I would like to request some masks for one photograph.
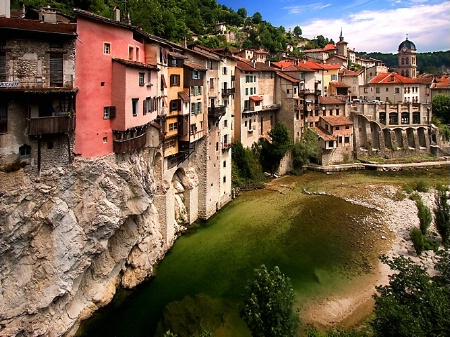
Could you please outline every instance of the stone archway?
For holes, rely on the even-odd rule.
[[[415,141],[415,133],[413,128],[407,128],[406,131],[407,137],[408,147],[413,148],[417,147],[416,146]]]
[[[393,149],[393,145],[392,142],[390,129],[386,128],[384,129],[383,130],[383,134],[385,145],[388,148]]]
[[[419,147],[426,148],[427,146],[426,137],[426,133],[425,128],[421,127],[417,129],[418,139],[419,143]]]
[[[401,128],[396,128],[395,131],[395,141],[397,148],[400,148],[404,146],[403,137],[403,133]]]
[[[380,137],[381,129],[379,125],[375,122],[370,122],[371,133],[371,137],[372,149],[379,149],[381,148]]]
[[[359,147],[362,148],[367,148],[367,129],[366,131],[367,126],[367,122],[366,118],[360,115],[356,118],[358,118],[358,128],[357,133],[358,131]]]

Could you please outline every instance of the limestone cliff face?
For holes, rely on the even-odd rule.
[[[132,156],[119,162],[112,156],[93,161],[77,160],[72,165],[65,168],[58,167],[41,173],[40,178],[20,172],[1,175],[0,197],[0,336],[59,336],[78,323],[80,319],[88,316],[99,307],[106,305],[114,295],[116,286],[133,287],[153,273],[153,266],[162,258],[175,238],[164,240],[153,200],[156,188],[153,178],[151,154],[145,151],[139,155]]]

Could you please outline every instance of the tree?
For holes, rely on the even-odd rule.
[[[426,235],[429,227],[431,225],[432,219],[432,214],[429,208],[423,204],[422,200],[420,199],[416,201],[416,205],[418,209],[418,216],[420,225],[420,229],[423,235]]]
[[[252,17],[252,21],[254,24],[258,24],[262,22],[262,16],[260,12],[255,12]]]
[[[435,201],[435,206],[434,210],[435,218],[435,223],[438,231],[441,236],[444,246],[450,242],[450,206],[448,203],[448,198],[447,191],[443,185],[437,189]]]
[[[437,94],[433,97],[432,102],[432,110],[433,116],[437,117],[442,123],[446,124],[450,124],[450,95],[446,94]]]
[[[308,129],[304,133],[301,140],[299,142],[295,143],[292,149],[292,155],[293,167],[295,171],[303,171],[303,166],[308,164],[311,159],[316,159],[319,154],[319,143],[316,134],[312,130]]]
[[[269,170],[272,172],[278,167],[281,160],[284,156],[290,147],[291,143],[288,130],[284,124],[278,122],[268,133],[271,139],[271,143],[265,139],[261,138],[259,142],[260,154],[260,160],[261,164],[265,170]]]
[[[301,29],[298,25],[294,27],[293,32],[295,37],[300,38],[302,34],[302,30]]]
[[[245,291],[243,304],[240,309],[240,316],[246,324],[254,337],[288,337],[297,335],[300,320],[297,312],[293,310],[293,305],[295,301],[295,295],[289,278],[284,275],[277,266],[270,273],[263,264],[259,269],[254,269],[254,279],[249,282]]]
[[[414,263],[411,259],[400,256],[390,259],[385,256],[381,260],[390,266],[392,270],[397,272],[389,276],[390,281],[388,285],[377,287],[378,294],[374,294],[375,304],[374,314],[375,318],[371,324],[377,336],[390,337],[442,337],[447,336],[450,329],[450,289],[442,273],[438,276],[431,277],[422,266]],[[438,270],[448,271],[448,252],[443,254],[434,267]]]
[[[247,10],[244,8],[242,7],[237,10],[237,14],[244,19],[248,18],[247,17]]]

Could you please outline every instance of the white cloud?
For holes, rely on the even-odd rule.
[[[316,10],[320,10],[328,7],[332,5],[331,3],[326,4],[320,3],[314,3],[306,5],[288,6],[282,7],[283,10],[287,10],[288,14],[298,14],[307,11]]]
[[[410,40],[415,43],[418,52],[450,50],[450,36],[449,25],[450,1],[435,5],[417,5],[413,7],[390,9],[379,11],[363,11],[349,15],[347,19],[314,19],[309,23],[297,23],[302,29],[304,37],[311,38],[320,35],[331,38],[336,42],[342,26],[345,41],[349,43],[349,48],[369,52],[375,51],[397,53],[398,46],[408,35]]]

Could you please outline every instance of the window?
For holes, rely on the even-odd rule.
[[[389,92],[389,88],[387,86],[386,88],[386,92]]]
[[[253,88],[250,88],[250,95],[253,95]]]
[[[340,113],[340,110],[338,109],[336,109],[336,115],[337,117]]]
[[[223,176],[223,183],[226,183],[226,176]]]
[[[224,168],[228,165],[226,165],[226,161],[223,161],[223,166]]]
[[[229,121],[225,120],[223,122],[223,127],[228,127],[228,122]]]
[[[132,114],[133,116],[137,116],[138,114],[138,103],[139,99],[137,98],[133,98],[132,101]]]
[[[380,93],[380,88],[378,86],[376,89],[376,93]]]
[[[195,136],[195,135],[197,131],[197,129],[196,124],[191,124],[190,127],[190,134]]]
[[[110,107],[104,107],[103,119],[109,119],[110,117]]]
[[[249,93],[249,89],[247,88],[245,88],[245,95],[248,95]]]
[[[395,93],[398,94],[400,93],[400,88],[396,87],[395,89]],[[394,103],[395,103],[395,102],[394,101]]]
[[[152,85],[151,82],[151,71],[148,71],[147,76],[147,86],[151,86]]]
[[[170,84],[171,88],[173,86],[180,86],[180,75],[175,74],[171,74],[173,75],[170,75]]]
[[[107,143],[107,137],[103,137],[103,143]]]
[[[222,73],[223,75],[227,75],[227,67],[223,67],[222,69]]]
[[[244,103],[244,109],[245,111],[249,110],[250,105],[250,101],[249,100],[245,100]]]
[[[25,144],[19,147],[19,153],[20,159],[25,159],[30,158],[31,150],[31,146],[26,144]]]
[[[136,54],[135,60],[138,61],[140,60],[140,56],[139,51],[140,53],[139,47],[136,47],[136,51],[135,56]]]
[[[0,52],[0,82],[5,82],[6,80],[6,53],[1,51]]]
[[[63,85],[63,55],[59,53],[57,54],[50,54],[50,86],[62,87]]]
[[[169,131],[176,131],[177,129],[178,124],[176,122],[174,123],[169,123]]]
[[[200,79],[200,72],[197,70],[193,70],[192,73],[192,79]]]
[[[170,112],[177,111],[181,110],[181,100],[179,99],[175,99],[177,100],[171,100],[170,103]]]
[[[103,54],[110,54],[111,52],[111,45],[112,44],[108,43],[105,42],[103,46]]]
[[[336,125],[335,130],[340,130],[340,128],[341,127],[337,126]]]
[[[133,56],[134,52],[133,54],[134,49],[131,45],[130,47],[129,45],[128,50],[129,48],[128,53],[128,58],[129,60],[133,60]]]
[[[8,133],[7,132],[7,108],[6,104],[0,104],[0,134]]]
[[[139,86],[144,86],[145,82],[144,84],[145,80],[145,73],[141,73],[143,72],[139,73]]]
[[[333,74],[331,76],[331,81],[337,81],[337,75]]]
[[[146,115],[148,111],[148,102],[146,98],[144,101],[143,99],[143,115]]]
[[[191,95],[193,96],[197,96],[202,94],[202,87],[200,86],[195,86],[191,87]]]
[[[346,136],[344,138],[344,143],[348,144],[349,142],[350,144],[350,137]]]

